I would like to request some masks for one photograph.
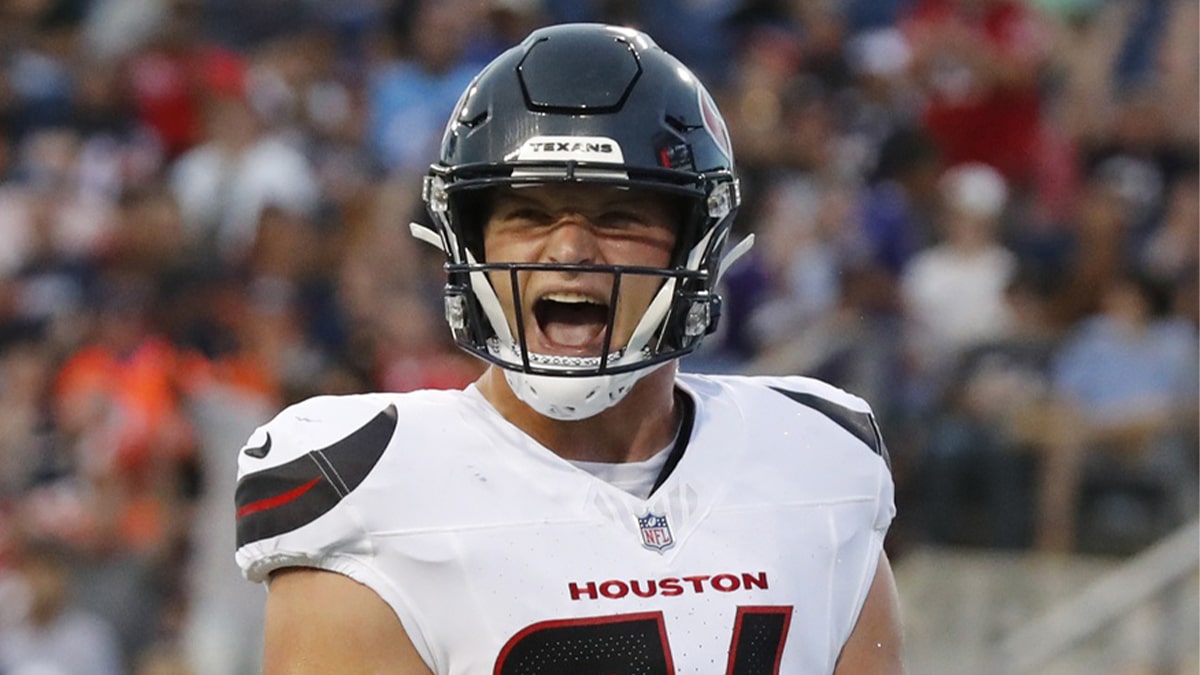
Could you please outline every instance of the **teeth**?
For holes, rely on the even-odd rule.
[[[557,292],[555,293],[550,293],[542,297],[542,299],[567,304],[603,304],[583,294],[566,292]]]
[[[529,352],[528,356],[531,365],[550,368],[579,368],[584,367],[597,368],[600,364],[600,357],[553,355]],[[505,356],[499,340],[493,337],[488,340],[488,351],[496,356]],[[619,349],[610,353],[607,363],[612,364],[620,361],[626,353],[624,349]],[[511,354],[520,354],[520,347],[516,342],[509,344],[508,349]],[[650,349],[644,348],[639,352],[643,358],[648,358],[651,354]],[[519,359],[508,362],[519,364]]]

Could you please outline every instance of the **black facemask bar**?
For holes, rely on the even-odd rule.
[[[520,162],[462,165],[451,168],[434,165],[423,183],[423,199],[433,214],[443,214],[447,225],[459,237],[465,237],[472,243],[478,243],[483,223],[469,219],[465,223],[459,220],[462,214],[450,215],[451,203],[468,194],[502,186],[540,185],[562,183],[582,183],[608,185],[641,189],[679,197],[695,204],[699,211],[684,220],[680,238],[681,249],[685,251],[701,237],[706,223],[713,224],[723,220],[735,211],[740,203],[740,192],[731,172],[725,169],[698,173],[669,169],[570,161],[566,162]],[[445,249],[448,254],[461,256],[461,252],[447,240]],[[469,241],[460,241],[458,246],[465,246]],[[482,258],[481,251],[476,251],[477,258]]]

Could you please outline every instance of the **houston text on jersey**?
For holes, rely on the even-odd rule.
[[[726,593],[747,590],[768,588],[767,572],[743,573],[738,574],[724,573],[713,575],[698,575],[682,577],[668,577],[656,580],[622,580],[612,579],[603,581],[571,582],[567,585],[571,600],[621,599],[631,595],[644,598],[658,596],[677,596],[685,594],[700,594],[710,590]]]

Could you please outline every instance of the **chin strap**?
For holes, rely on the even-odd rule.
[[[724,257],[721,262],[718,270],[717,277],[715,281],[719,281],[733,264],[751,249],[755,241],[755,234],[749,234],[738,242]]]
[[[503,311],[494,290],[483,272],[474,271],[469,273],[470,282],[476,298],[492,325],[502,345],[507,345],[514,342],[513,337],[504,318]],[[429,227],[412,221],[409,226],[412,237],[431,245],[445,253],[446,249],[443,241],[436,231]],[[466,251],[467,263],[471,265],[476,263],[471,251]]]
[[[411,235],[415,238],[423,242],[431,245],[446,254],[446,248],[439,234],[432,228],[416,222],[410,222],[409,227]]]

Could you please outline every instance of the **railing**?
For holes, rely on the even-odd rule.
[[[1076,596],[1058,604],[1009,633],[999,644],[996,658],[992,660],[997,675],[1021,675],[1038,672],[1056,658],[1069,652],[1074,646],[1148,602],[1161,600],[1168,612],[1178,611],[1180,602],[1196,603],[1196,599],[1185,597],[1179,590],[1200,568],[1200,521],[1192,521],[1117,569],[1102,577]],[[1180,658],[1169,636],[1165,636],[1160,648],[1163,659]]]

